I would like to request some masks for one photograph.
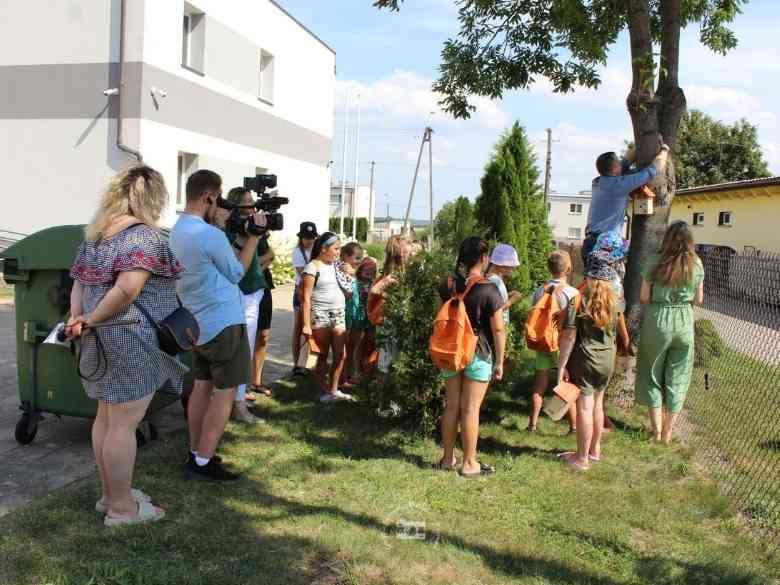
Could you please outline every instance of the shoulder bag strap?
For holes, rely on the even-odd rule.
[[[138,308],[139,310],[145,317],[149,322],[155,329],[159,330],[160,328],[159,324],[155,321],[147,310],[143,306],[138,300],[134,300],[132,304]],[[181,302],[179,299],[179,303],[181,307]],[[178,301],[178,294],[177,299]]]

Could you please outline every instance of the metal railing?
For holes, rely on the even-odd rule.
[[[27,235],[11,231],[4,230],[0,230],[0,252],[3,252],[6,248],[24,238]]]

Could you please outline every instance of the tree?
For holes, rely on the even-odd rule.
[[[732,181],[768,177],[769,171],[757,139],[757,127],[743,119],[731,125],[716,120],[697,110],[693,110],[683,117],[679,131],[676,150],[676,182],[678,188],[686,188]]]
[[[466,196],[460,196],[455,200],[449,202],[442,207],[435,218],[435,227],[434,231],[441,247],[450,251],[456,250],[462,240],[467,237],[478,233],[474,212],[474,206]]]
[[[728,26],[748,0],[516,0],[459,1],[460,34],[444,43],[440,76],[433,88],[441,94],[443,108],[456,117],[467,118],[475,108],[468,102],[470,94],[500,99],[505,91],[527,88],[539,77],[548,77],[557,92],[570,92],[577,86],[599,87],[598,67],[606,63],[609,51],[623,30],[628,29],[631,55],[632,84],[626,103],[631,118],[639,165],[649,165],[657,151],[659,133],[674,150],[680,121],[686,107],[686,100],[678,80],[681,29],[690,24],[699,23],[701,42],[715,52],[724,53],[737,45],[736,37]],[[670,163],[665,174],[655,178],[653,185],[657,195],[655,215],[633,218],[631,247],[625,283],[629,318],[634,326],[639,322],[641,271],[650,254],[656,250],[666,226],[674,190],[674,165]],[[398,11],[403,0],[374,0],[374,6]],[[659,60],[654,59],[654,44],[660,47]]]
[[[550,248],[551,234],[548,226],[541,189],[538,183],[539,174],[534,153],[521,126],[517,122],[502,136],[496,145],[481,182],[481,193],[475,203],[475,215],[486,236],[496,241],[513,245],[516,249],[521,263],[514,275],[514,284],[521,290],[529,290],[546,277],[545,258]]]

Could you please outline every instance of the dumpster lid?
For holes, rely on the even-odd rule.
[[[7,259],[16,259],[17,270],[42,269],[68,269],[72,266],[78,247],[84,238],[84,225],[64,225],[44,229],[26,237],[0,253],[0,258]]]

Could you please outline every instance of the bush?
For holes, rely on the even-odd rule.
[[[368,255],[376,259],[380,267],[384,264],[385,250],[385,244],[381,243],[372,243],[364,245],[365,253]]]
[[[694,367],[707,368],[711,367],[713,359],[718,358],[722,356],[726,348],[724,343],[713,323],[709,320],[701,319],[694,322]]]
[[[386,341],[396,343],[400,353],[389,374],[365,382],[364,392],[369,404],[378,411],[385,412],[392,409],[398,421],[417,434],[429,435],[433,432],[443,411],[444,384],[438,369],[431,362],[428,352],[428,343],[439,302],[438,288],[442,277],[451,271],[452,258],[440,251],[432,254],[420,255],[409,265],[397,284],[387,289],[388,296],[384,323],[377,332],[377,346]]]
[[[295,275],[295,271],[292,265],[291,257],[293,248],[297,243],[297,238],[285,238],[279,235],[278,232],[273,232],[270,237],[270,245],[274,252],[275,256],[270,268],[273,275],[274,283],[278,286],[289,283],[294,281]]]
[[[368,219],[364,217],[359,217],[357,220],[357,240],[363,242],[367,241],[368,225]],[[329,230],[335,233],[339,233],[340,221],[340,217],[334,217],[329,219]],[[351,236],[352,232],[352,217],[344,217],[344,229],[345,235]]]

